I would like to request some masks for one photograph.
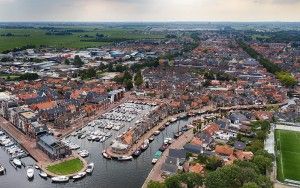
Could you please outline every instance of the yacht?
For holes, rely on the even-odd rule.
[[[152,134],[156,136],[160,134],[160,131],[156,131]]]
[[[26,171],[28,179],[32,179],[34,176],[34,168],[30,166],[31,167],[28,167]]]
[[[75,180],[73,181],[78,180],[86,176],[87,173],[85,172],[81,172],[72,177],[72,178]]]
[[[133,157],[131,156],[122,156],[117,158],[119,159],[117,160],[122,161],[128,161],[133,159]]]
[[[105,150],[102,152],[103,157],[107,159],[111,159],[111,156],[108,154],[107,154]]]
[[[21,167],[22,165],[22,163],[19,159],[15,158],[14,157],[13,162],[17,167]]]
[[[69,181],[69,177],[65,176],[55,176],[57,177],[53,177],[51,178],[52,182],[59,182],[57,183],[68,182]]]
[[[89,172],[89,174],[93,172],[94,167],[94,163],[89,163],[91,164],[88,164],[86,171],[88,174]]]
[[[47,178],[48,175],[46,175],[48,174],[42,171],[40,171],[39,174],[42,178]]]
[[[84,158],[89,156],[89,152],[86,150],[82,150],[78,152],[79,155]]]

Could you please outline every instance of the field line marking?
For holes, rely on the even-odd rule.
[[[283,159],[281,158],[283,158],[282,154],[281,141],[281,133],[279,130],[279,140],[280,154],[281,168],[281,172],[283,176],[283,179],[285,179],[285,176],[283,170]]]

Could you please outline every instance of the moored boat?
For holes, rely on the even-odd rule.
[[[160,134],[160,131],[154,131],[153,135],[157,136],[158,135]]]
[[[176,139],[182,135],[183,133],[180,131],[174,134],[174,138]]]
[[[167,144],[163,144],[159,149],[159,151],[163,152],[164,151],[168,148],[169,145]]]
[[[78,152],[79,155],[84,158],[89,156],[89,152],[86,150],[82,150]]]
[[[177,118],[171,118],[170,122],[173,123],[177,121]]]
[[[111,159],[111,156],[108,154],[107,154],[105,150],[102,152],[103,157],[107,159]]]
[[[133,159],[133,157],[131,156],[122,156],[117,158],[119,159],[117,160],[122,161],[128,161]]]
[[[28,179],[32,179],[34,176],[34,168],[32,167],[28,167],[26,171],[26,172]]]
[[[75,180],[73,181],[78,180],[86,176],[86,172],[81,172],[72,177],[72,178]]]
[[[157,151],[154,155],[154,158],[152,160],[152,164],[155,164],[161,156],[162,154],[162,152],[161,151]]]
[[[141,152],[141,150],[139,148],[136,150],[135,151],[132,155],[134,157],[136,157],[140,156]]]
[[[47,178],[48,175],[46,175],[48,174],[42,171],[40,171],[39,174],[42,178]]]
[[[141,150],[144,151],[149,147],[149,140],[147,140],[149,139],[145,140],[141,147]]]
[[[5,173],[6,170],[5,167],[0,164],[0,175],[6,174]]]
[[[13,162],[17,167],[21,167],[22,165],[22,163],[19,159],[15,158],[14,157]]]
[[[57,177],[53,177],[51,178],[52,182],[63,183],[64,182],[68,182],[69,181],[69,177],[65,176],[55,176]]]
[[[86,171],[86,172],[90,174],[91,173],[93,172],[94,168],[94,163],[89,163],[91,164],[88,164]]]
[[[149,139],[150,142],[154,141],[155,137],[154,139],[154,136],[151,136]]]
[[[158,129],[161,131],[165,130],[165,126],[163,126]]]

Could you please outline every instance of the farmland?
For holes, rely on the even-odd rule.
[[[135,40],[140,39],[150,39],[163,38],[163,36],[159,34],[151,34],[145,33],[141,31],[122,29],[99,28],[85,27],[69,27],[63,28],[12,28],[8,29],[4,28],[0,28],[0,52],[29,45],[34,45],[35,47],[46,46],[44,47],[67,48],[73,48],[80,49],[90,47],[97,47],[109,44],[115,41]],[[101,38],[97,38],[97,36],[101,36]]]

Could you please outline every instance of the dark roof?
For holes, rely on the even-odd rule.
[[[166,164],[173,164],[177,165],[177,158],[172,157],[168,156],[165,161]]]
[[[246,116],[240,113],[234,113],[229,116],[229,117],[231,121],[237,121],[235,120],[243,121],[247,121],[248,120]]]
[[[183,149],[169,149],[169,157],[178,158],[183,159],[181,158],[186,158],[186,154],[187,152]]]
[[[52,135],[46,134],[44,136],[43,134],[40,138],[39,136],[39,140],[46,144],[48,146],[52,146],[52,145],[57,143],[57,141]]]
[[[29,105],[43,102],[47,100],[47,98],[46,97],[42,97],[38,96],[39,97],[32,98],[25,100],[25,103]]]
[[[186,144],[184,147],[184,148],[186,151],[187,152],[195,153],[196,154],[200,154],[203,150],[201,146],[190,144]]]
[[[59,106],[57,107],[43,111],[43,113],[47,113],[49,115],[62,114],[66,112],[66,108],[62,106]]]
[[[172,164],[168,164],[164,163],[161,168],[161,170],[167,173],[171,174],[175,174],[177,172],[178,168],[177,166]]]
[[[108,95],[101,95],[94,92],[89,92],[86,97],[86,101],[92,103],[99,103],[105,100],[106,99],[108,99]]]

